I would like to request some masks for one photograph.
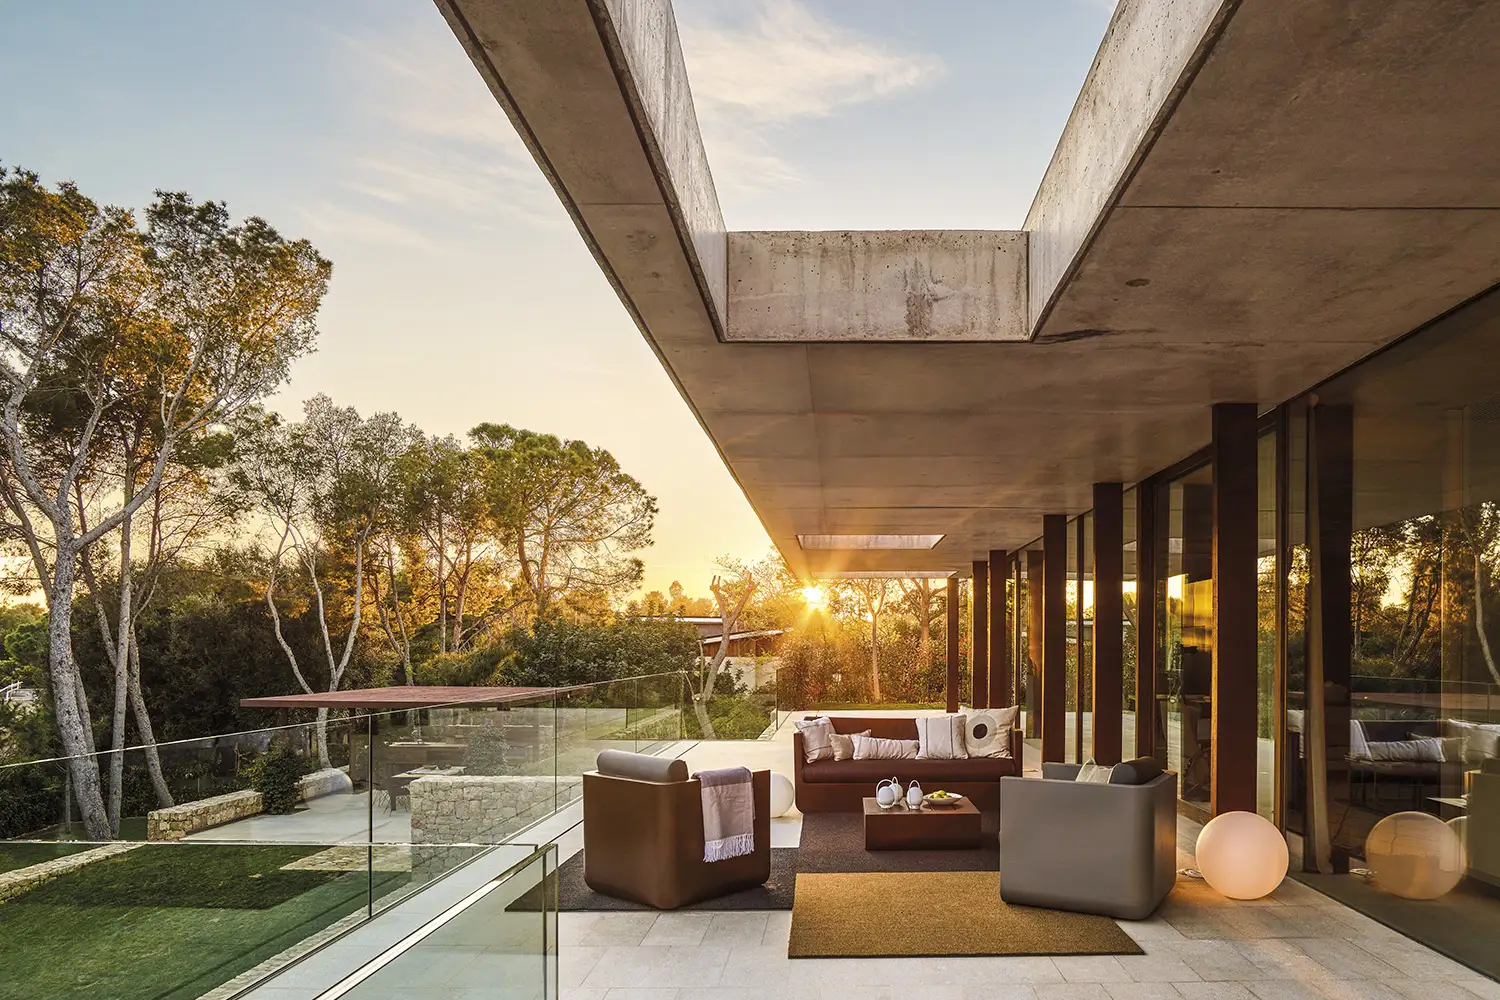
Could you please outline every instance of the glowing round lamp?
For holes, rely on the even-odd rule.
[[[1285,840],[1275,825],[1256,813],[1235,810],[1215,816],[1200,832],[1196,848],[1197,865],[1205,880],[1215,891],[1228,898],[1246,900],[1261,898],[1275,890],[1286,876],[1290,854]]]
[[[1378,886],[1403,898],[1422,900],[1439,898],[1453,889],[1463,879],[1467,865],[1463,841],[1460,833],[1437,817],[1423,812],[1407,811],[1385,817],[1371,830],[1365,845],[1366,862],[1373,871],[1373,879]]]
[[[772,817],[782,817],[792,808],[795,798],[794,786],[791,780],[779,772],[770,772],[770,813]]]
[[[1464,815],[1459,816],[1447,821],[1447,825],[1458,835],[1461,844],[1465,851],[1465,855],[1467,855],[1468,838],[1468,816]]]

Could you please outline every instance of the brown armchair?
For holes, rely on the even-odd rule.
[[[770,878],[770,771],[753,771],[754,847],[752,854],[705,864],[701,782],[688,776],[685,762],[616,751],[600,753],[597,770],[583,774],[584,836],[584,879],[591,890],[663,909],[672,909],[762,884]]]

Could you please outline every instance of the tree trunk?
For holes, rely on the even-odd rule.
[[[123,794],[123,773],[127,702],[129,691],[129,637],[131,632],[133,579],[131,570],[133,517],[127,515],[121,523],[119,594],[114,663],[115,685],[112,717],[110,770],[108,794],[108,812],[112,835],[118,836]],[[134,491],[134,469],[127,464],[124,479],[125,500],[128,505]]]
[[[872,611],[871,618],[871,637],[872,641],[871,660],[871,670],[872,692],[874,703],[878,705],[882,702],[879,666],[879,654],[878,615]]]
[[[71,645],[71,619],[76,554],[71,537],[58,540],[58,556],[48,595],[49,615],[49,668],[58,733],[65,753],[73,790],[87,837],[94,840],[111,839],[111,828],[103,797],[97,761],[92,755],[93,743],[89,719],[80,713],[79,691],[81,687]]]
[[[1482,653],[1486,665],[1496,684],[1500,686],[1500,671],[1497,666],[1489,641],[1484,620],[1483,547],[1475,544],[1475,622]]]
[[[700,738],[708,740],[713,740],[717,739],[716,733],[707,709],[706,697],[699,695],[694,695],[692,700],[694,711],[700,727]]]
[[[133,621],[130,628],[128,676],[130,705],[143,744],[147,770],[160,809],[174,806],[174,799],[164,778],[154,730],[143,694],[140,681],[141,672],[140,653]]]

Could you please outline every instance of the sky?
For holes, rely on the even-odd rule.
[[[758,559],[770,543],[749,505],[592,260],[567,216],[430,0],[261,0],[245,5],[185,0],[51,0],[44,4],[7,4],[0,24],[0,163],[36,170],[48,182],[70,179],[98,201],[139,208],[162,188],[227,202],[234,216],[261,215],[288,236],[309,238],[335,264],[316,353],[300,361],[272,407],[295,417],[303,400],[320,391],[363,412],[394,411],[430,433],[461,435],[481,421],[509,423],[605,447],[660,501],[654,545],[644,552],[647,590],[681,581],[690,595],[706,594],[717,556]],[[724,215],[729,229],[1019,228],[1110,18],[1112,0],[675,0],[684,54]]]

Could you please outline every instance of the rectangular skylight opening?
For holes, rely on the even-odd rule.
[[[946,536],[942,534],[799,534],[797,537],[802,550],[831,550],[850,551],[889,550],[904,551],[933,549]]]

